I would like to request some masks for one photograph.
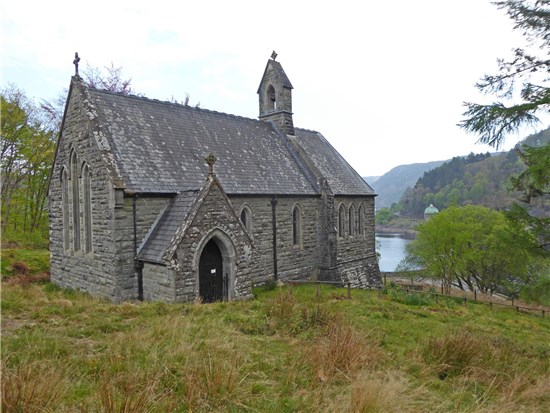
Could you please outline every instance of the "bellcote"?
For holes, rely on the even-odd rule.
[[[268,121],[273,123],[283,132],[290,135],[294,135],[294,131],[292,117],[292,91],[293,87],[282,67],[280,63],[276,61],[277,54],[274,51],[267,63],[267,64],[257,92],[259,95],[259,120]]]

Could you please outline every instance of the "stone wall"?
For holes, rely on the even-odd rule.
[[[144,300],[149,301],[159,301],[172,302],[176,301],[175,288],[175,282],[174,271],[171,267],[167,266],[149,263],[145,263],[142,270],[143,278],[143,290]]]
[[[117,279],[117,287],[118,293],[123,300],[134,299],[138,298],[138,289],[137,272],[135,266],[135,257],[136,247],[140,247],[145,237],[155,221],[159,218],[171,199],[167,197],[149,196],[143,194],[137,197],[129,196],[123,198],[123,203],[120,208],[115,208],[115,214],[114,231],[116,246],[116,254],[119,267],[119,273]],[[135,216],[136,238],[137,244],[134,240],[134,202],[135,204]]]
[[[85,116],[84,103],[81,95],[75,92],[71,94],[64,125],[63,134],[59,139],[56,159],[53,167],[48,197],[49,197],[51,270],[51,278],[53,282],[63,287],[86,291],[93,295],[105,297],[115,301],[120,299],[117,283],[117,276],[119,269],[114,238],[114,192],[110,177],[102,159],[93,136],[93,122]],[[79,164],[86,163],[91,170],[92,251],[87,253],[82,249],[75,251],[73,247],[65,249],[63,243],[63,213],[61,176],[63,167],[69,168],[69,156],[72,149],[76,151]],[[84,222],[84,207],[80,204],[80,221]],[[73,221],[69,220],[71,239],[73,245]],[[82,192],[83,185],[79,185]]]
[[[277,250],[277,277],[281,280],[316,277],[318,272],[319,250],[318,225],[320,202],[320,197],[303,197],[277,196],[275,205]],[[249,207],[252,213],[251,233],[253,241],[253,259],[251,271],[254,284],[261,284],[274,279],[272,197],[254,197],[230,196],[231,203],[239,215],[245,205]],[[297,205],[301,212],[301,225],[302,229],[301,244],[293,245],[293,209]]]

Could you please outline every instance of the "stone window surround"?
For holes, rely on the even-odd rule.
[[[356,235],[356,219],[355,209],[353,204],[350,204],[349,208],[348,219],[348,235],[351,237],[355,235]]]
[[[356,205],[351,201],[348,208],[344,202],[340,202],[338,209],[337,221],[338,223],[337,232],[338,238],[343,238],[356,236],[365,237],[365,232],[364,228],[365,224],[364,215],[365,207],[361,201],[356,209]]]
[[[344,204],[345,203],[341,203],[338,209],[338,237],[341,238],[345,238],[346,234],[346,208]]]
[[[62,221],[63,245],[63,251],[70,250],[71,246],[70,235],[70,209],[69,186],[70,181],[69,178],[69,174],[67,171],[67,167],[64,165],[61,169],[60,179],[61,177],[62,201],[61,205]]]
[[[359,205],[358,212],[358,234],[359,236],[364,237],[365,232],[364,229],[364,207],[362,203]]]
[[[252,237],[252,225],[253,223],[252,219],[253,215],[251,207],[247,204],[244,204],[241,208],[239,215],[239,218],[242,223],[251,237]],[[244,218],[243,216],[244,213]]]
[[[81,188],[82,194],[83,214],[84,246],[84,252],[89,255],[92,251],[92,239],[93,241],[92,232],[92,200],[91,187],[92,177],[90,168],[86,162],[83,162],[81,170],[82,182]]]
[[[92,247],[93,243],[92,218],[92,176],[90,167],[86,161],[80,162],[76,149],[74,147],[69,150],[69,166],[63,165],[61,169],[62,201],[61,209],[62,215],[63,249],[65,252],[91,254],[93,253]]]
[[[73,147],[70,152],[69,163],[71,186],[71,190],[69,191],[71,199],[71,207],[70,209],[72,221],[72,251],[80,251],[81,247],[80,208],[80,176],[78,156],[75,149]]]
[[[299,204],[295,204],[292,209],[292,236],[293,246],[296,247],[302,248],[303,245],[302,240],[303,231],[302,228],[302,209]]]

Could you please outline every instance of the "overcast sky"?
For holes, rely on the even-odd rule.
[[[493,150],[487,146],[475,144],[477,138],[462,131],[456,125],[462,118],[464,101],[482,102],[488,98],[479,95],[474,86],[483,74],[496,72],[497,58],[510,56],[512,47],[522,46],[519,33],[513,32],[511,21],[488,0],[473,0],[315,1],[283,0],[273,1],[217,0],[185,1],[99,0],[89,3],[70,1],[19,0],[2,2],[2,84],[14,83],[31,98],[52,100],[66,89],[74,72],[73,60],[75,51],[81,56],[81,67],[122,66],[123,77],[131,78],[134,90],[150,98],[183,100],[188,93],[192,105],[199,102],[202,108],[253,118],[258,116],[257,89],[267,61],[274,49],[293,86],[294,126],[320,131],[362,176],[381,175],[397,165],[448,159],[456,156]],[[548,125],[539,126],[507,139],[503,149],[509,149],[521,138]]]

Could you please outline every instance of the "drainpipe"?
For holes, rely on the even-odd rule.
[[[274,277],[274,281],[278,281],[277,258],[277,238],[276,223],[277,225],[276,218],[276,210],[277,200],[274,195],[271,200],[272,210],[272,228],[273,238],[272,242],[273,252],[273,265]]]
[[[138,261],[137,256],[138,251],[137,234],[137,211],[136,213],[137,200],[139,196],[138,194],[135,194],[133,201],[133,207],[132,205],[133,213],[133,220],[134,242],[134,258],[135,268],[137,276],[138,290],[138,300],[143,302],[143,275],[142,271],[143,265]]]

